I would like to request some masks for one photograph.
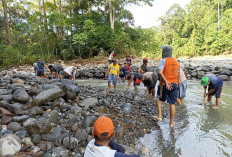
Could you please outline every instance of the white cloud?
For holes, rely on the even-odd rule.
[[[148,28],[154,26],[156,26],[160,24],[158,21],[158,17],[163,16],[164,16],[166,12],[173,4],[177,3],[181,5],[181,7],[185,8],[186,4],[188,4],[192,1],[190,0],[154,0],[153,5],[152,7],[148,6],[139,6],[131,5],[133,6],[128,6],[127,9],[131,11],[133,14],[135,22],[135,27],[140,26],[143,28]]]

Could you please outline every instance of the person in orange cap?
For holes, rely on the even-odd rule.
[[[95,121],[94,125],[94,129],[92,133],[94,139],[90,141],[86,148],[84,155],[84,157],[140,157],[137,155],[126,155],[125,152],[125,148],[121,146],[112,140],[115,134],[114,127],[112,120],[110,118],[103,116],[102,116]]]

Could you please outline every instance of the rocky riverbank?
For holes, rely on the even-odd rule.
[[[142,137],[145,133],[149,133],[151,128],[157,123],[149,118],[156,113],[156,108],[151,100],[138,96],[133,93],[125,94],[125,92],[120,90],[115,93],[109,93],[106,89],[89,86],[78,86],[78,81],[64,80],[50,80],[32,76],[30,75],[17,74],[0,79],[0,115],[1,119],[0,136],[0,156],[5,156],[9,155],[16,156],[25,156],[29,157],[33,156],[50,157],[48,156],[59,157],[67,157],[71,156],[78,157],[83,156],[84,151],[87,144],[92,138],[91,134],[93,129],[93,123],[99,116],[104,115],[109,116],[113,121],[115,126],[116,132],[115,140],[122,144],[128,148],[135,148],[134,144],[137,138]],[[168,109],[163,108],[163,117],[168,117]]]
[[[189,80],[200,79],[206,74],[214,74],[220,77],[225,81],[232,81],[232,59],[180,59],[181,61],[181,66],[185,68],[187,77]],[[78,68],[78,71],[76,77],[79,78],[97,78],[99,79],[104,78],[108,65],[106,64],[93,64],[95,63],[81,64],[83,65],[73,63],[72,65]],[[21,67],[14,69],[19,73],[24,73],[33,72],[33,67],[27,66],[21,66]],[[133,72],[137,72],[142,63],[142,59],[136,59],[135,58],[134,63],[131,68]],[[158,63],[160,61],[150,60],[149,61],[149,65],[152,71],[156,72],[157,71]],[[64,64],[65,63],[61,61],[57,64],[61,64],[64,67],[68,66]],[[124,60],[120,59],[118,62],[123,63]]]

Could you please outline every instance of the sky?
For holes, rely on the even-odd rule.
[[[176,3],[178,4],[185,9],[186,4],[188,4],[192,1],[190,0],[154,0],[153,5],[152,7],[148,6],[138,6],[132,5],[127,7],[127,9],[131,11],[134,17],[135,22],[134,23],[136,27],[140,26],[143,28],[149,28],[153,26],[157,26],[161,23],[158,22],[158,17],[165,15],[166,11],[174,4]]]

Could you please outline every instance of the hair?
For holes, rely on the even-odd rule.
[[[53,68],[53,65],[49,65],[48,67],[49,69]]]
[[[102,136],[104,137],[98,137],[98,136],[94,134],[94,137],[96,141],[107,141],[111,140],[112,136],[113,138],[113,132],[112,135],[110,137],[104,136],[106,137]],[[103,134],[104,134],[104,133],[103,132]]]
[[[126,57],[130,57],[128,54]]]

